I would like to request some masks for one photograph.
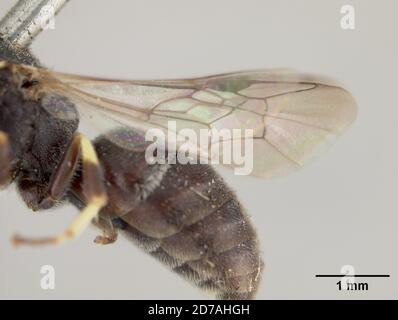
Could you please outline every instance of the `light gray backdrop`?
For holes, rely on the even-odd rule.
[[[245,69],[287,67],[333,77],[346,85],[358,102],[359,114],[356,122],[328,153],[298,173],[269,181],[234,176],[231,171],[222,171],[223,176],[237,193],[255,222],[261,242],[266,264],[263,284],[257,297],[264,299],[287,298],[398,298],[397,249],[397,196],[398,158],[397,57],[398,1],[378,1],[256,0],[234,1],[139,0],[127,1],[72,0],[56,18],[54,30],[44,31],[33,44],[33,51],[46,66],[57,70],[105,77],[140,78],[184,77]],[[0,298],[132,298],[202,299],[208,297],[123,239],[108,247],[97,246],[92,242],[98,231],[92,227],[76,241],[57,247],[37,249],[23,248],[15,250],[8,241],[15,231],[30,235],[48,235],[61,231],[78,211],[69,204],[48,212],[32,213],[22,204],[13,187],[0,193]],[[320,273],[339,273],[341,265],[352,264],[358,273],[375,273],[392,274],[390,279],[368,279],[368,292],[339,292],[336,285],[337,279],[318,279],[313,276]],[[355,5],[356,13],[356,30],[347,31],[340,29],[340,7],[345,4]],[[54,265],[56,272],[56,288],[52,292],[40,289],[40,267],[47,264]],[[1,0],[0,11],[1,17],[14,1]]]

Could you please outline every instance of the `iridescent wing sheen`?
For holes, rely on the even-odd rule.
[[[92,106],[96,112],[102,112],[115,121],[144,130],[152,127],[161,128],[166,132],[169,119],[177,122],[177,131],[186,128],[194,129],[197,133],[201,129],[252,129],[254,134],[254,151],[252,175],[266,177],[283,174],[298,169],[327,146],[353,122],[356,116],[356,104],[351,94],[338,86],[316,78],[292,72],[263,70],[257,71],[224,74],[200,78],[177,80],[124,81],[106,80],[55,73],[50,74],[60,82],[51,81],[52,86],[70,97],[79,105],[83,104]],[[198,150],[209,156],[208,150]]]

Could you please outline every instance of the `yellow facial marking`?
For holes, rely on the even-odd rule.
[[[8,143],[8,137],[5,133],[0,131],[0,143],[1,145],[4,144]]]

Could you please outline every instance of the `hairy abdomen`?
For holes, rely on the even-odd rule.
[[[106,211],[117,216],[114,221],[120,229],[140,247],[167,265],[174,271],[190,280],[200,287],[215,292],[220,299],[249,299],[254,297],[260,283],[262,264],[257,237],[248,217],[233,193],[226,185],[222,179],[209,165],[147,165],[143,152],[128,150],[111,142],[106,138],[100,138],[96,143],[97,152],[104,169],[110,201]]]

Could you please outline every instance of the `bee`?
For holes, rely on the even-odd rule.
[[[254,299],[259,287],[263,268],[260,246],[254,226],[234,193],[210,164],[149,163],[144,155],[150,143],[145,138],[146,130],[154,127],[167,132],[167,121],[174,120],[179,128],[202,129],[253,129],[253,167],[251,175],[266,178],[299,169],[316,154],[349,127],[356,117],[356,104],[350,93],[338,86],[310,76],[288,71],[264,70],[223,74],[199,78],[175,80],[107,80],[61,73],[41,67],[2,60],[0,64],[0,186],[5,187],[14,181],[24,202],[34,211],[48,209],[61,202],[69,201],[81,210],[73,222],[61,233],[50,237],[32,238],[15,235],[12,242],[17,245],[44,245],[59,244],[75,238],[93,222],[103,232],[93,241],[103,245],[114,243],[119,234],[124,234],[141,248],[199,287],[211,291],[220,299]],[[79,131],[83,118],[93,125],[92,139]],[[198,154],[209,155],[198,148]]]

